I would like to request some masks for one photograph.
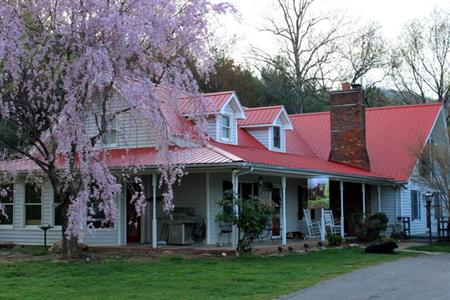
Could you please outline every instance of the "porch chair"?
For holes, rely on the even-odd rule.
[[[310,213],[308,209],[305,209],[303,210],[304,214],[304,219],[305,219],[308,230],[308,237],[311,238],[317,238],[321,236],[321,228],[320,221],[312,221]]]
[[[233,230],[232,229],[233,226],[231,222],[226,222],[220,221],[219,223],[218,221],[219,229],[219,243],[221,243],[222,239],[222,235],[226,234],[228,238],[227,240],[229,245],[230,243],[230,238]]]
[[[330,209],[326,209],[328,210],[323,210],[324,216],[324,220],[325,228],[326,232],[330,232],[333,234],[340,234],[341,228],[341,224],[335,224],[332,210]]]

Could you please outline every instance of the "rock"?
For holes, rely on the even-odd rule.
[[[49,253],[60,253],[62,248],[62,241],[60,240],[57,241],[56,240],[48,250]]]
[[[80,251],[87,252],[89,249],[88,245],[84,243],[78,243],[78,247]]]

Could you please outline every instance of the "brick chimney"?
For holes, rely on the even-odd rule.
[[[334,91],[330,92],[330,116],[331,138],[331,148],[329,160],[346,164],[367,170],[370,170],[370,162],[366,146],[366,133],[365,110],[364,106],[362,102],[363,96],[363,92],[360,85],[354,85],[344,82],[341,91]]]

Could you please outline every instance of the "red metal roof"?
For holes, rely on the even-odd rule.
[[[244,162],[302,170],[378,178],[407,182],[416,159],[411,150],[415,146],[424,144],[431,130],[441,108],[440,103],[430,104],[372,108],[366,110],[366,124],[367,146],[371,164],[371,171],[366,171],[339,163],[328,161],[330,149],[330,117],[328,112],[297,115],[289,116],[295,129],[286,131],[286,153],[274,152],[267,149],[244,129],[238,128],[238,146],[211,141],[211,145],[194,148],[171,148],[172,162],[188,165]],[[172,134],[179,136],[191,136],[194,124],[179,114],[186,106],[196,102],[195,97],[186,97],[186,94],[174,92],[171,88],[159,87],[157,91],[164,117]],[[109,167],[118,167],[135,165],[142,166],[153,166],[163,163],[154,148],[134,148],[108,150],[109,155],[107,160]],[[254,125],[271,124],[282,110],[281,106],[245,109],[247,119],[239,121],[239,125]],[[0,170],[20,171],[35,169],[37,165],[26,159],[0,163]],[[204,94],[216,108],[220,109],[234,92]],[[214,106],[208,106],[212,113]]]
[[[226,91],[224,92],[210,93],[206,93],[202,95],[204,102],[205,107],[201,110],[199,106],[203,104],[200,100],[200,96],[194,96],[184,97],[179,100],[179,106],[178,106],[180,113],[185,114],[189,114],[195,112],[204,111],[207,113],[215,113],[219,111],[225,104],[234,92],[232,91]]]
[[[400,181],[407,181],[411,175],[416,159],[412,149],[423,146],[432,129],[441,107],[441,103],[425,104],[371,108],[366,110],[366,130],[367,148],[370,160],[372,172]],[[295,129],[305,140],[319,158],[328,159],[330,148],[330,114],[326,113],[317,113],[297,115],[290,115],[291,121]]]
[[[257,147],[259,148],[237,146],[237,145],[224,144],[213,142],[214,145],[243,159],[245,162],[280,167],[298,169],[305,171],[330,173],[331,174],[339,174],[356,176],[369,177],[376,179],[389,179],[377,173],[365,171],[361,169],[342,164],[337,163],[315,157],[288,153],[276,152],[271,151],[265,148]]]
[[[241,158],[212,145],[192,148],[170,148],[171,162],[178,164],[189,165],[199,165],[230,163],[243,161]],[[113,149],[106,151],[107,155],[106,162],[109,167],[116,168],[133,166],[152,167],[157,166],[164,163],[156,148],[146,147],[142,148],[118,149]],[[11,161],[0,161],[0,171],[19,172],[23,172],[40,169],[35,163],[28,159],[19,159]]]
[[[238,125],[240,126],[263,125],[272,124],[280,113],[282,106],[268,106],[270,107],[247,108],[245,109],[246,119],[239,121]]]

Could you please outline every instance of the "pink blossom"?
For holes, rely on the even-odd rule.
[[[167,213],[173,210],[173,186],[183,175],[183,167],[172,163],[169,150],[172,142],[155,88],[166,85],[178,90],[196,94],[198,87],[187,65],[187,57],[193,57],[200,62],[199,69],[206,71],[211,65],[208,59],[208,40],[211,34],[208,30],[208,21],[211,15],[233,10],[228,4],[213,4],[208,0],[192,0],[188,1],[162,0],[109,1],[99,0],[80,1],[66,0],[47,0],[25,1],[0,1],[0,119],[11,120],[18,124],[17,139],[24,142],[30,150],[25,155],[37,164],[59,192],[71,193],[66,236],[80,236],[86,229],[91,230],[95,211],[90,204],[93,198],[100,202],[98,208],[105,216],[105,222],[116,223],[118,214],[116,202],[121,193],[121,186],[106,165],[107,155],[100,142],[104,131],[96,139],[86,133],[84,123],[86,113],[100,110],[111,103],[120,94],[125,97],[132,115],[148,121],[151,126],[158,129],[158,147],[164,162],[160,167],[162,184],[167,185],[167,191],[164,195],[164,209]],[[139,215],[146,203],[143,192],[138,192],[131,198]],[[198,136],[202,136],[206,123],[199,118],[197,122]],[[102,117],[109,122],[111,115],[102,110]],[[0,213],[4,210],[0,203]]]

